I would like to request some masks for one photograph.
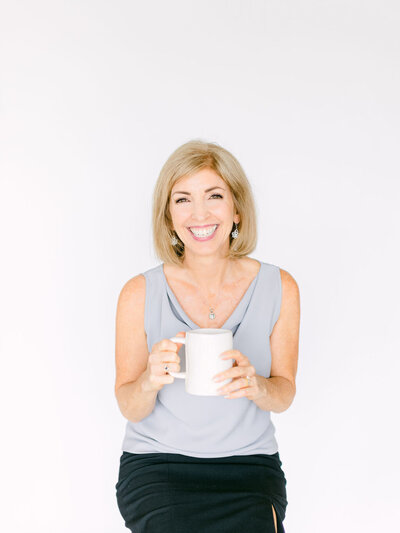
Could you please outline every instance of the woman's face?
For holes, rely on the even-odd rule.
[[[177,181],[172,188],[169,206],[173,224],[173,228],[185,246],[185,254],[192,252],[196,254],[207,255],[224,252],[229,248],[229,238],[234,222],[239,223],[240,217],[235,215],[233,198],[228,186],[214,170],[205,168],[190,176],[184,177]]]

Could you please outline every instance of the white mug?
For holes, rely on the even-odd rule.
[[[233,349],[233,338],[232,331],[227,329],[211,328],[201,328],[186,332],[186,337],[173,337],[170,340],[176,343],[185,344],[186,364],[186,372],[178,372],[168,371],[169,374],[177,378],[185,379],[185,389],[188,394],[211,396],[218,395],[217,389],[232,381],[231,377],[221,382],[214,382],[213,377],[217,374],[232,367],[234,359],[222,359],[219,357],[222,352]]]

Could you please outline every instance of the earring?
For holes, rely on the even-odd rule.
[[[236,227],[234,231],[233,230],[231,234],[233,239],[236,239],[238,237],[239,233],[238,228],[237,230],[237,225],[238,224],[234,223]]]
[[[178,244],[178,240],[175,235],[172,235],[171,242],[172,246],[176,246],[174,245]]]

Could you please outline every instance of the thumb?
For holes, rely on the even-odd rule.
[[[186,334],[186,332],[182,331],[180,333],[179,331],[177,335],[174,336],[177,337],[181,337],[185,338]],[[181,346],[184,344],[182,343],[178,343],[179,346]]]

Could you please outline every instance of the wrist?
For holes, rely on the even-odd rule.
[[[268,378],[263,376],[257,375],[252,379],[255,379],[255,389],[253,396],[250,398],[255,404],[258,407],[262,410],[268,410],[267,406],[269,399],[269,395],[267,385]]]
[[[150,391],[150,383],[149,383],[147,370],[140,376],[139,381],[140,379],[140,390],[145,393],[151,392]]]

